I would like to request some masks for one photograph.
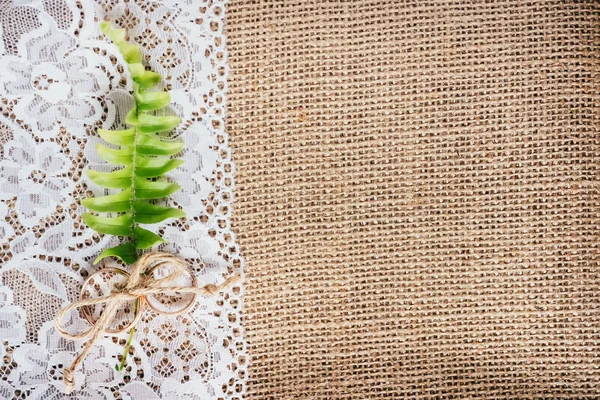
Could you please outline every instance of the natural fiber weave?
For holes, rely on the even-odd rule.
[[[226,23],[231,72],[227,120],[237,169],[235,223],[246,261],[245,325],[251,357],[248,398],[253,399],[490,398],[565,398],[600,397],[600,3],[588,1],[413,1],[231,0]]]

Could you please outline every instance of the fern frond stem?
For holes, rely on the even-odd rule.
[[[131,176],[131,191],[130,212],[133,217],[132,220],[131,230],[132,234],[131,239],[135,247],[135,251],[136,259],[140,257],[140,252],[137,248],[137,242],[135,234],[133,234],[137,225],[135,214],[135,208],[134,206],[136,198],[135,187],[135,175],[136,165],[137,147],[137,143],[139,136],[138,128],[139,127],[135,126],[134,140],[133,147],[132,161]],[[138,114],[138,112],[136,108],[136,118]]]
[[[127,357],[129,353],[129,350],[131,346],[136,330],[135,326],[134,326],[130,329],[129,334],[129,336],[123,351],[122,358],[120,363],[117,367],[117,371],[122,372],[126,364]]]

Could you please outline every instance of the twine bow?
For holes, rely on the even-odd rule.
[[[130,301],[140,301],[138,312],[141,313],[142,306],[147,302],[146,296],[156,294],[193,294],[195,299],[195,295],[213,296],[240,280],[239,275],[232,276],[219,285],[208,284],[202,287],[190,286],[166,286],[185,274],[188,268],[183,260],[168,253],[155,252],[145,254],[135,263],[131,272],[125,281],[115,284],[109,295],[92,298],[82,298],[60,310],[54,321],[56,329],[65,338],[72,340],[89,339],[81,352],[69,367],[64,367],[63,378],[66,394],[71,393],[75,386],[74,375],[77,367],[88,353],[100,335],[108,333],[109,326],[123,303]],[[105,307],[97,321],[88,330],[73,334],[66,332],[62,322],[70,311],[75,309],[105,303]],[[152,271],[167,265],[173,267],[166,276],[158,279],[153,276]],[[185,312],[184,308],[179,312]]]

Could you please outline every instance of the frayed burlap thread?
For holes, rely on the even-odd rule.
[[[600,4],[596,1],[476,1],[230,0],[226,22],[230,69],[227,121],[237,174],[234,225],[245,259],[245,330],[250,355],[248,399],[341,399],[600,398]]]

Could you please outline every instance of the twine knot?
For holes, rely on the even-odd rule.
[[[177,315],[186,311],[193,303],[197,295],[212,297],[240,280],[239,274],[229,278],[219,285],[209,284],[202,287],[197,287],[194,275],[187,264],[181,259],[167,253],[156,252],[143,255],[134,265],[130,274],[120,269],[110,269],[125,276],[126,280],[114,284],[109,295],[91,298],[84,298],[83,294],[84,286],[80,300],[71,304],[60,310],[55,319],[55,326],[58,332],[65,338],[73,340],[89,339],[81,352],[69,367],[64,368],[63,379],[66,394],[71,393],[75,386],[74,374],[77,367],[88,353],[100,335],[111,333],[109,327],[123,303],[133,300],[137,302],[136,314],[132,322],[126,329],[134,326],[144,307],[149,304],[147,296],[159,294],[193,294],[192,298],[187,306],[175,312],[165,312],[150,306],[156,312],[169,315]],[[86,307],[103,303],[105,306],[98,319],[94,322],[88,320],[92,325],[89,329],[83,332],[73,334],[66,332],[63,321],[70,311],[80,308],[84,311]],[[167,286],[188,272],[192,280],[192,286]],[[158,278],[154,276],[156,271],[165,266],[172,267],[166,269],[166,274]],[[104,272],[100,270],[92,275]]]
[[[124,293],[126,289],[125,287],[126,281],[124,282],[119,282],[115,284],[111,292],[111,294],[115,294],[116,295]]]

